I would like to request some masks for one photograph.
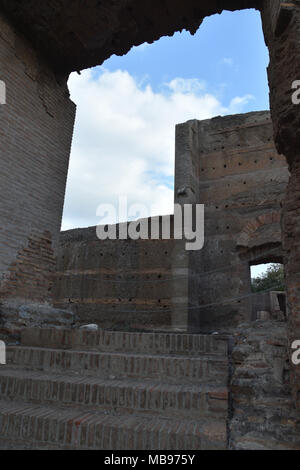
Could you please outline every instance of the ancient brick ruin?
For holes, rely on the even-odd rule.
[[[292,83],[300,78],[300,1],[285,3],[276,0],[197,0],[175,1],[121,0],[117,2],[87,0],[84,10],[79,0],[36,2],[30,1],[0,0],[0,49],[1,77],[7,84],[7,106],[0,106],[2,170],[0,176],[1,199],[0,306],[1,335],[10,343],[7,352],[8,365],[0,368],[0,448],[205,449],[300,449],[300,368],[291,362],[291,341],[300,339],[300,244],[299,239],[300,211],[300,107],[292,103]],[[205,17],[222,11],[255,8],[261,11],[265,39],[270,53],[269,79],[271,111],[188,122],[177,126],[176,137],[175,203],[205,203],[205,247],[199,251],[186,251],[181,240],[98,241],[95,228],[74,230],[60,234],[60,229],[76,106],[70,101],[67,82],[70,72],[98,65],[113,54],[124,54],[134,45],[150,42],[185,28],[192,32],[196,31]],[[256,318],[250,284],[250,264],[284,261],[288,303],[286,317],[270,312],[270,318]],[[80,330],[78,326],[96,322],[102,329],[95,331]]]
[[[281,205],[289,178],[289,174],[285,158],[277,153],[273,141],[271,120],[269,112],[259,112],[201,121],[191,121],[177,126],[176,139],[176,163],[175,202],[183,205],[188,202],[205,204],[205,244],[203,250],[185,251],[185,240],[114,240],[98,241],[95,227],[68,231],[61,234],[55,289],[55,306],[64,309],[71,308],[82,322],[96,323],[105,328],[165,329],[198,332],[228,331],[241,322],[251,319],[252,303],[249,264],[267,260],[279,262],[283,260],[281,233]],[[218,303],[211,308],[202,306]],[[227,303],[234,298],[238,300]]]

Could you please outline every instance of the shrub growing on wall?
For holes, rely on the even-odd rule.
[[[285,287],[284,270],[283,265],[279,264],[272,264],[267,270],[266,272],[257,277],[251,279],[252,292],[260,292],[269,290],[284,291]]]

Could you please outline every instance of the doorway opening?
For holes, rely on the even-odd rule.
[[[255,264],[250,266],[251,276],[252,304],[252,320],[271,318],[278,315],[280,311],[286,317],[287,306],[286,305],[286,291],[285,282],[284,267],[282,263],[274,262],[272,263]]]
[[[252,292],[256,293],[259,292],[263,292],[268,290],[285,291],[284,267],[282,263],[262,263],[264,264],[253,265],[250,267],[251,271],[251,280]]]

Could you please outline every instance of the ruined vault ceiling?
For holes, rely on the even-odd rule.
[[[197,30],[204,17],[227,10],[235,10],[249,8],[259,8],[262,0],[127,0],[0,0],[0,9],[12,19],[19,29],[48,59],[58,72],[68,72],[98,65],[113,54],[121,55],[127,53],[132,46],[156,40],[165,35],[170,35],[179,30],[186,29],[193,33]]]

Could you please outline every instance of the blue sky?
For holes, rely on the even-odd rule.
[[[113,56],[100,67],[85,71],[81,75],[71,74],[69,81],[71,97],[77,105],[77,114],[67,187],[62,229],[91,226],[101,223],[96,208],[101,204],[118,204],[118,196],[127,196],[128,204],[141,203],[148,207],[148,213],[135,215],[142,216],[173,213],[174,156],[175,152],[175,124],[192,119],[206,119],[218,115],[241,113],[269,109],[268,87],[266,70],[269,60],[268,52],[264,42],[259,12],[252,10],[236,12],[227,12],[207,18],[194,36],[187,32],[177,33],[172,37],[164,37],[151,45],[145,44],[134,48],[124,57]]]
[[[176,77],[181,77],[187,79],[194,78],[206,82],[208,91],[221,98],[226,106],[234,96],[253,95],[254,99],[245,107],[244,112],[269,109],[268,86],[266,70],[269,60],[268,50],[265,45],[262,30],[260,15],[254,10],[246,10],[238,12],[226,12],[206,18],[194,36],[187,32],[177,33],[172,37],[164,37],[151,45],[146,45],[132,49],[126,56],[121,57],[113,56],[104,63],[104,67],[112,71],[120,69],[126,70],[140,81],[150,82],[155,92],[163,89],[163,83],[169,82]]]

